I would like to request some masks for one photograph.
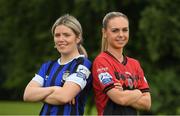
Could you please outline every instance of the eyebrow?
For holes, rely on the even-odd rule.
[[[109,27],[112,29],[119,29],[128,28],[130,27],[124,27],[120,28],[116,27]]]

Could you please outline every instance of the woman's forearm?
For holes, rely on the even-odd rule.
[[[130,105],[131,106],[137,109],[142,110],[150,110],[151,104],[151,99],[150,94],[148,91],[147,93],[143,93],[142,97],[141,97],[135,102]]]
[[[53,89],[50,87],[40,87],[36,82],[33,82],[29,83],[25,90],[24,95],[23,97],[24,101],[28,101],[33,102],[41,101],[53,92]]]
[[[128,106],[131,104],[135,103],[142,95],[142,94],[139,90],[135,89],[137,90],[128,90],[122,91],[122,96],[121,100],[123,101],[123,105]]]
[[[44,102],[55,105],[62,105],[68,103],[74,99],[72,98],[76,98],[74,97],[79,93],[81,89],[80,89],[79,85],[78,85],[73,82],[66,82],[63,87],[59,87],[55,86],[53,87],[54,91],[53,93],[48,96],[44,99]]]
[[[118,104],[125,106],[127,106],[137,101],[142,95],[141,91],[137,90],[121,90],[114,88],[110,90],[107,92],[107,94],[110,98],[111,100]]]
[[[57,99],[56,95],[53,93],[52,94],[46,97],[43,101],[46,103],[54,105],[62,105],[66,103],[61,101],[63,100],[61,100]]]

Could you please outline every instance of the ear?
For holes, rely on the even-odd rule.
[[[79,35],[76,39],[76,42],[77,44],[80,43],[81,40]]]

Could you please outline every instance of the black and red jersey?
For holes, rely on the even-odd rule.
[[[138,89],[142,91],[143,92],[149,92],[149,87],[147,82],[144,76],[144,73],[138,61],[132,58],[125,56],[123,61],[121,64],[111,53],[107,52],[103,52],[97,56],[93,63],[93,70],[92,68],[93,76],[93,85],[95,96],[96,106],[98,111],[98,115],[109,114],[129,114],[129,115],[138,113],[137,112],[134,108],[127,106],[121,106],[114,103],[110,100],[106,93],[109,90],[114,87],[114,83],[119,82],[120,82],[123,88],[123,90],[129,90]]]

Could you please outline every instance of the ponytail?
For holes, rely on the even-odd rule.
[[[107,49],[107,40],[104,36],[104,32],[102,36],[101,48],[101,52],[108,50]]]
[[[85,57],[88,57],[86,50],[80,43],[78,46],[78,49],[79,53],[85,55]]]

